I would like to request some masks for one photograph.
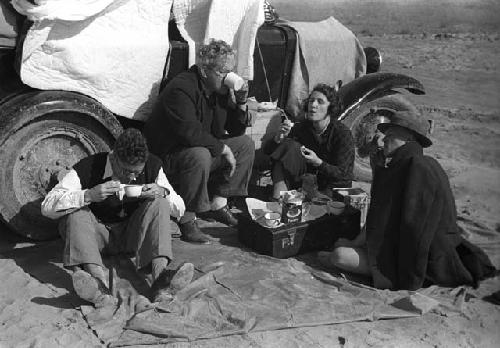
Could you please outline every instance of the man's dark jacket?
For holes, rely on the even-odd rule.
[[[423,155],[422,147],[416,142],[409,142],[397,150],[387,167],[379,166],[375,168],[371,192],[371,203],[367,218],[367,244],[368,256],[373,278],[374,286],[380,288],[414,290],[431,283],[451,287],[464,284],[473,284],[491,274],[494,270],[486,255],[477,247],[462,238],[456,220],[456,211],[454,199],[447,176],[437,161],[430,157]]]
[[[196,147],[206,147],[214,158],[220,155],[224,144],[219,140],[228,136],[235,136],[244,134],[247,124],[247,113],[235,107],[230,106],[229,97],[225,95],[220,95],[216,93],[208,94],[198,68],[195,64],[188,70],[177,75],[169,82],[161,93],[153,108],[152,114],[146,123],[143,131],[148,141],[150,151],[162,158],[167,154],[176,152],[183,148]]]

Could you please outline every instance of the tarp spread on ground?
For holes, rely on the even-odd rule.
[[[354,34],[332,16],[320,22],[290,22],[286,23],[297,31],[299,39],[297,45],[292,71],[286,111],[294,117],[299,117],[302,113],[302,102],[307,97],[310,90],[318,83],[326,83],[333,86],[339,79],[345,84],[365,74],[366,68],[366,58],[361,44]]]
[[[315,270],[295,259],[281,260],[246,252],[237,253],[233,252],[232,259],[216,270],[207,272],[181,291],[171,303],[162,303],[155,309],[150,309],[135,315],[128,321],[124,317],[129,311],[122,308],[115,315],[115,320],[107,324],[91,325],[101,339],[115,347],[145,344],[159,344],[178,341],[190,341],[253,332],[370,320],[400,318],[418,316],[433,308],[445,309],[438,302],[422,295],[418,301],[426,303],[417,309],[402,300],[409,296],[409,292],[380,291],[335,277],[327,273]],[[125,325],[125,330],[119,335],[118,323]],[[224,253],[220,253],[219,257],[225,259]]]
[[[19,12],[35,22],[28,32],[24,42],[21,69],[21,78],[26,85],[43,90],[63,90],[79,92],[94,98],[114,113],[129,118],[144,120],[149,116],[153,102],[157,96],[169,50],[168,24],[172,10],[178,17],[177,21],[180,30],[193,45],[207,42],[211,38],[224,39],[237,50],[237,72],[248,78],[253,78],[253,58],[254,39],[257,30],[264,20],[262,0],[229,1],[192,0],[47,0],[34,4],[26,0],[13,0],[13,4]],[[190,50],[190,63],[194,63],[194,50]]]

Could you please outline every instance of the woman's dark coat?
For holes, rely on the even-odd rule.
[[[462,238],[456,222],[456,211],[454,199],[447,176],[441,166],[435,159],[423,155],[422,147],[417,142],[410,142],[397,150],[387,167],[379,166],[374,169],[374,177],[371,192],[371,203],[367,219],[367,242],[368,256],[375,287],[380,288],[414,290],[431,283],[451,287],[463,284],[475,284],[494,270],[486,255],[478,248]]]
[[[314,135],[313,124],[309,121],[300,122],[295,124],[287,138],[282,143],[278,144],[273,140],[269,140],[263,147],[264,153],[269,154],[272,159],[281,161],[284,167],[285,171],[293,177],[298,177],[307,172],[311,172],[317,174],[319,188],[323,189],[335,187],[351,187],[352,185],[355,150],[354,140],[349,128],[339,121],[332,119],[327,128],[319,137]],[[324,162],[318,167],[309,166],[300,151],[301,144],[302,145],[315,152]]]

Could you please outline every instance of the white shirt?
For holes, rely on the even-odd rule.
[[[86,189],[82,189],[80,179],[76,171],[73,169],[68,172],[60,179],[58,184],[48,193],[41,205],[41,211],[43,215],[52,219],[57,219],[72,212],[90,204],[85,202],[84,197]],[[169,182],[162,168],[160,167],[155,183],[160,186],[168,190],[171,193],[167,197],[170,203],[170,215],[179,219],[184,214],[185,210],[185,205],[183,199],[175,191]],[[111,163],[108,155],[103,178],[111,177],[113,174]]]

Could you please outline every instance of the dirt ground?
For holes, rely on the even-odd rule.
[[[423,0],[373,2],[351,1],[271,1],[283,17],[291,19],[317,20],[331,13],[354,30],[363,44],[381,48],[384,58],[384,71],[399,72],[413,76],[423,83],[427,92],[425,96],[409,96],[424,114],[436,122],[432,138],[434,145],[426,152],[439,160],[448,173],[456,199],[459,222],[466,232],[468,238],[485,249],[496,266],[500,267],[500,100],[500,34],[498,18],[500,6],[494,1],[464,0],[451,2]],[[0,226],[0,279],[4,280],[0,286],[0,347],[88,347],[101,346],[102,342],[88,326],[77,306],[84,304],[71,293],[70,277],[60,267],[61,241],[36,244],[17,238]],[[442,347],[497,347],[500,339],[500,305],[489,295],[500,290],[499,276],[482,283],[479,289],[469,291],[462,314],[449,317],[432,313],[417,318],[353,323],[267,332],[202,341],[190,344],[180,343],[169,345],[173,347]]]

